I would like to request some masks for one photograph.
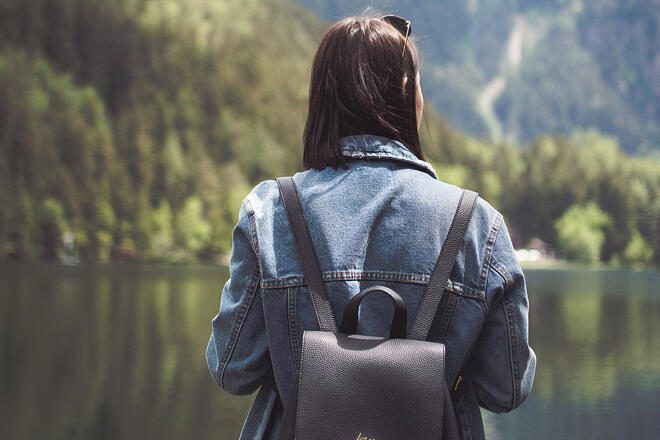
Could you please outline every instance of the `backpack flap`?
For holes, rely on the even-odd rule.
[[[306,331],[303,337],[295,423],[295,438],[307,440],[367,439],[384,440],[414,439],[419,440],[437,440],[443,438],[443,401],[449,396],[444,376],[445,348],[443,344],[414,340],[384,338],[318,331]]]

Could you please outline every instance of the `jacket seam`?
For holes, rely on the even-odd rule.
[[[290,345],[292,356],[292,361],[295,369],[298,370],[299,360],[298,358],[299,354],[299,348],[296,318],[297,298],[291,288],[287,288],[287,305],[288,317]]]
[[[503,216],[498,212],[488,235],[484,251],[484,259],[481,266],[479,284],[481,290],[487,293],[486,291],[488,280],[488,275],[490,264],[493,258],[493,252],[495,243],[500,229],[503,222]],[[487,298],[486,299],[486,315],[489,309]]]
[[[503,216],[498,212],[489,231],[484,250],[484,259],[481,266],[479,284],[483,291],[486,289],[487,277],[488,266],[492,257],[492,255],[496,239],[500,228],[503,221]]]
[[[364,160],[368,161],[371,160],[393,160],[414,166],[416,170],[424,172],[437,180],[437,175],[434,169],[429,163],[407,158],[397,154],[388,152],[373,152],[351,151],[345,149],[341,152],[343,156],[353,159]]]
[[[347,136],[340,139],[341,149],[341,154],[345,157],[361,160],[379,159],[393,160],[406,163],[412,165],[416,168],[429,174],[437,180],[437,174],[431,163],[419,158],[407,148],[404,144],[397,140],[385,137],[372,135],[362,136],[358,135],[356,136]]]
[[[430,279],[430,275],[420,274],[376,271],[342,270],[338,271],[326,271],[322,273],[323,280],[327,282],[336,281],[370,280],[377,281],[386,281],[408,283],[423,285],[427,285]],[[261,288],[266,290],[271,289],[294,287],[299,287],[307,285],[303,276],[292,276],[283,278],[273,278],[260,281]],[[464,285],[464,284],[448,280],[445,289],[461,296],[472,298],[485,301],[485,292]]]
[[[508,409],[509,412],[514,409],[517,405],[519,398],[520,391],[517,385],[518,383],[519,371],[516,353],[517,353],[517,341],[515,336],[515,332],[513,332],[511,327],[516,318],[510,315],[510,311],[508,305],[509,301],[505,297],[502,302],[502,305],[505,317],[508,336],[509,348],[509,355],[511,366],[512,378],[512,385],[513,395],[511,405]]]
[[[470,341],[470,344],[468,350],[464,352],[462,357],[461,362],[457,371],[457,376],[462,375],[465,367],[472,353],[482,331],[485,321],[487,314],[485,310],[484,316],[480,321],[479,328],[477,332],[475,332],[473,337]],[[487,303],[486,306],[487,309]]]
[[[509,271],[498,261],[493,257],[491,262],[490,267],[499,274],[502,278],[504,282],[504,291],[512,282],[512,277]]]
[[[256,239],[254,232],[253,223],[253,211],[247,197],[242,203],[241,208],[245,211],[248,218],[248,233],[252,250],[256,253],[257,252]]]
[[[448,297],[447,301],[445,305],[445,309],[442,315],[440,325],[440,341],[444,342],[446,337],[447,332],[455,309],[459,301],[459,297],[451,295],[453,296]]]
[[[252,306],[257,289],[259,285],[259,269],[255,268],[248,290],[248,299],[242,303],[230,334],[230,338],[218,371],[218,381],[223,389],[226,389],[224,385],[224,374],[233,354],[235,348],[248,312]]]
[[[246,212],[248,217],[248,225],[250,242],[252,249],[255,254],[257,261],[259,270],[260,278],[263,278],[263,271],[259,251],[260,247],[259,246],[257,234],[256,221],[254,216],[254,212],[250,203],[249,202],[249,197],[246,197],[242,204],[242,205]]]

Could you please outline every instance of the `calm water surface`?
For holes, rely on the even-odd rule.
[[[210,331],[210,320],[218,310],[220,291],[228,275],[226,268],[201,266],[101,265],[66,267],[53,265],[0,263],[0,439],[236,439],[252,398],[226,395],[211,381],[203,354]],[[516,412],[500,415],[484,413],[488,439],[660,439],[660,274],[651,272],[565,270],[557,271],[527,271],[531,305],[531,340],[539,361],[533,394]]]

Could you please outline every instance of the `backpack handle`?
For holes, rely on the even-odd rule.
[[[355,334],[357,331],[359,306],[363,299],[369,294],[375,292],[382,292],[388,295],[392,299],[395,309],[394,314],[390,328],[390,338],[406,339],[406,326],[407,320],[405,303],[400,295],[388,287],[378,285],[367,288],[361,291],[350,299],[345,307],[339,332],[349,334]]]

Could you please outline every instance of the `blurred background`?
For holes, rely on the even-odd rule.
[[[237,438],[251,399],[227,396],[215,386],[205,366],[204,351],[225,280],[232,232],[243,196],[260,181],[300,171],[310,61],[328,23],[370,7],[412,19],[413,36],[422,50],[422,83],[427,106],[421,130],[423,149],[442,179],[477,191],[504,214],[529,283],[531,340],[540,360],[534,390],[527,403],[509,415],[485,414],[487,434],[492,439],[557,438],[655,438],[660,430],[660,272],[660,0],[391,0],[387,1],[287,0],[0,0],[0,375],[0,438]]]

